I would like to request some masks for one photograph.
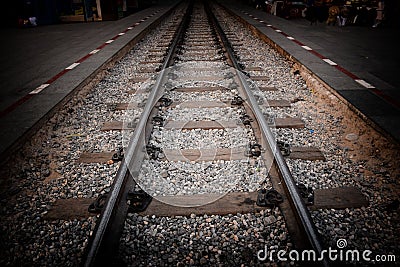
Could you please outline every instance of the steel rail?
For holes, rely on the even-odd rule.
[[[109,266],[114,264],[114,257],[118,248],[119,239],[122,232],[124,220],[126,216],[128,207],[126,201],[126,196],[129,189],[134,183],[133,176],[139,175],[141,164],[144,158],[145,150],[145,129],[148,124],[151,113],[154,107],[163,94],[162,82],[166,75],[165,69],[171,64],[176,47],[180,39],[183,35],[185,27],[189,20],[189,12],[186,12],[172,43],[167,56],[163,64],[161,73],[157,78],[154,86],[147,100],[146,105],[128,146],[113,184],[105,206],[101,214],[93,235],[89,243],[84,266]],[[291,197],[289,200],[294,208],[303,231],[307,234],[308,240],[312,247],[316,252],[321,253],[322,249],[316,230],[308,210],[299,194],[289,169],[280,151],[277,147],[276,141],[267,122],[258,106],[257,102],[253,95],[249,86],[242,73],[234,56],[233,50],[215,16],[208,7],[208,14],[211,22],[213,23],[226,49],[228,56],[236,70],[240,82],[245,91],[244,99],[246,99],[256,118],[262,131],[263,138],[267,141],[272,151],[285,185],[285,189]],[[325,262],[323,262],[324,267],[329,265]],[[188,10],[192,8],[189,5]]]
[[[294,209],[299,224],[306,235],[313,250],[319,255],[323,255],[323,250],[317,230],[313,222],[309,211],[300,195],[291,173],[283,156],[278,146],[275,138],[254,96],[248,83],[245,78],[234,55],[233,49],[217,19],[209,7],[207,14],[208,14],[227,51],[228,56],[235,70],[243,89],[244,97],[255,116],[261,130],[263,137],[267,142],[270,148],[284,183],[285,189],[288,193],[290,197],[289,200],[291,205]],[[320,263],[324,266],[329,266],[328,261],[325,259]]]
[[[93,235],[88,244],[85,261],[82,265],[86,267],[93,266],[111,266],[115,265],[115,257],[117,253],[119,241],[123,229],[123,225],[128,211],[127,196],[129,189],[135,185],[133,177],[139,175],[140,168],[145,155],[145,139],[146,127],[153,109],[163,94],[164,89],[161,85],[167,74],[166,69],[171,63],[177,46],[184,33],[185,28],[190,18],[190,14],[192,5],[189,5],[171,44],[160,72],[150,93],[141,116],[124,154],[124,159],[121,163],[107,198],[106,203],[101,213]]]

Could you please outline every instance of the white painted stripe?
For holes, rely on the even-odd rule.
[[[272,25],[268,24],[269,25],[265,25],[268,27],[272,27]]]
[[[282,31],[278,29],[274,31],[277,31],[275,32],[281,33]]]
[[[259,18],[255,17],[254,18],[255,20],[259,20]]]
[[[111,40],[106,41],[105,43],[109,44],[115,41],[111,39]]]
[[[98,49],[96,49],[92,51],[88,54],[95,54],[101,50]]]
[[[294,40],[296,39],[290,36],[286,37],[290,40]]]
[[[78,66],[80,63],[74,63],[72,64],[66,68],[64,69],[71,70]]]
[[[264,21],[262,20],[258,21],[261,23],[264,23]]]
[[[126,29],[131,30],[133,29],[133,27],[129,27]]]
[[[142,19],[141,21],[140,19],[140,22],[144,22],[145,20],[146,19]]]
[[[322,60],[324,61],[330,65],[332,66],[336,66],[337,64],[329,59],[325,58]]]
[[[312,50],[310,47],[306,46],[300,46],[306,50],[310,50],[308,51]]]
[[[355,79],[356,83],[357,82],[363,86],[367,88],[371,88],[370,89],[376,88],[375,87],[364,80],[360,79]]]
[[[121,36],[125,34],[125,33],[122,32],[117,35]]]
[[[140,22],[137,22],[133,25],[137,25],[136,26],[140,24]]]
[[[50,85],[51,84],[43,84],[39,86],[35,89],[28,94],[37,94],[39,93],[44,89]]]

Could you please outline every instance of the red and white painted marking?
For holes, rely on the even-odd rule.
[[[97,49],[93,50],[90,52],[88,53],[91,55],[95,54],[100,51],[100,49]]]
[[[323,61],[324,61],[330,65],[332,66],[336,66],[337,64],[331,60],[327,58],[324,58]]]
[[[41,92],[43,90],[51,84],[43,84],[39,86],[28,94],[32,94],[30,95],[34,94],[37,94]]]
[[[309,51],[313,50],[309,47],[305,45],[301,46],[301,47],[308,51]]]
[[[70,65],[54,76],[44,83],[40,85],[33,90],[25,96],[15,102],[0,112],[0,117],[4,116],[12,111],[17,107],[21,105],[28,100],[33,96],[38,94],[51,85],[55,81],[66,73],[74,69],[83,62],[93,55],[101,51],[103,48],[112,43],[118,38],[126,34],[125,33],[144,22],[148,19],[154,16],[162,10],[156,10],[154,13],[135,23],[131,26],[127,27],[124,31],[121,32],[111,39],[107,41],[95,49],[93,50],[83,57]]]
[[[390,103],[397,107],[400,107],[400,103],[396,100],[393,99],[385,94],[380,90],[366,81],[360,78],[354,74],[340,66],[328,58],[325,57],[308,46],[295,39],[295,38],[288,35],[281,30],[266,22],[253,16],[253,15],[245,11],[241,11],[242,13],[263,24],[266,26],[271,28],[277,32],[285,36],[290,40],[301,46],[304,49],[315,55],[321,59],[328,64],[334,67],[351,78],[356,82],[366,88],[371,90],[374,93],[380,96]]]
[[[371,89],[375,88],[375,87],[364,80],[360,79],[355,79],[356,82],[369,89]]]
[[[71,70],[78,66],[80,63],[74,63],[69,66],[64,69]]]

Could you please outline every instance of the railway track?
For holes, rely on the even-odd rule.
[[[263,266],[280,260],[266,252],[314,250],[317,254],[329,246],[335,248],[338,240],[348,239],[350,246],[378,249],[380,242],[386,242],[389,254],[398,251],[394,224],[400,219],[383,205],[396,197],[396,182],[390,180],[389,172],[383,173],[379,188],[357,171],[364,168],[367,175],[368,161],[350,161],[356,154],[351,148],[357,135],[346,135],[346,150],[336,139],[347,129],[352,129],[353,118],[347,123],[329,95],[322,102],[316,98],[319,89],[300,67],[285,59],[261,39],[252,34],[223,8],[216,4],[207,7],[197,1],[190,3],[181,3],[155,30],[151,32],[124,57],[62,108],[8,164],[14,168],[3,168],[1,174],[9,177],[10,187],[1,193],[2,209],[2,256],[0,262],[6,265],[20,265],[25,261],[33,265],[95,266],[99,265],[158,266],[216,265],[231,266]],[[382,166],[390,166],[374,150],[371,155]],[[292,261],[293,265],[302,265],[302,261]],[[374,228],[382,230],[382,235],[374,232]],[[325,260],[315,265],[329,265]],[[380,198],[383,188],[388,193]]]
[[[323,250],[319,238],[307,209],[287,166],[270,127],[275,127],[274,119],[268,123],[258,104],[268,107],[268,101],[259,94],[260,90],[242,72],[231,44],[209,6],[197,2],[189,5],[168,49],[167,55],[151,90],[140,119],[133,134],[124,134],[125,139],[130,139],[124,151],[123,159],[102,212],[91,242],[88,247],[88,255],[84,266],[109,265],[118,260],[119,243],[130,239],[128,230],[121,239],[123,223],[128,212],[145,212],[150,215],[185,216],[196,214],[223,215],[243,212],[247,213],[280,206],[289,228],[298,249],[313,249],[319,253]],[[140,222],[130,219],[125,224],[125,230]],[[125,103],[127,110],[136,107],[137,102]],[[130,117],[124,120],[124,129],[129,127]],[[140,258],[128,263],[135,265]],[[149,212],[145,210],[150,201]],[[170,263],[177,259],[169,258]],[[156,199],[151,204],[151,197]],[[143,264],[151,264],[146,260]]]

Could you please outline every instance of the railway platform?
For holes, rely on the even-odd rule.
[[[220,3],[245,20],[264,34],[276,45],[311,71],[317,77],[334,90],[335,94],[346,101],[353,109],[362,114],[373,125],[396,140],[400,141],[400,130],[398,126],[400,121],[400,67],[398,63],[400,58],[394,37],[399,33],[399,28],[378,28],[350,25],[341,27],[319,22],[311,25],[310,21],[302,18],[290,19],[285,19],[254,8],[239,1],[231,1],[221,0]]]
[[[109,62],[117,58],[133,46],[136,41],[147,29],[176,5],[179,1],[171,0],[166,0],[119,20],[84,23],[76,23],[49,25],[29,28],[0,28],[3,38],[0,47],[0,64],[1,68],[0,77],[0,155],[4,155],[15,146],[17,141],[24,137],[37,122],[49,116],[51,110],[74,90],[82,87],[102,69]]]
[[[1,72],[0,77],[0,155],[7,151],[37,122],[49,115],[54,106],[67,96],[72,91],[83,86],[92,77],[108,62],[130,47],[144,30],[169,10],[177,1],[161,1],[156,5],[117,21],[53,25],[22,29],[1,29],[4,38],[0,49]],[[400,129],[398,125],[400,118],[400,76],[399,55],[394,37],[398,30],[393,28],[371,28],[360,26],[348,26],[344,27],[330,26],[320,23],[312,26],[306,19],[295,19],[289,20],[255,9],[240,2],[220,0],[219,2],[246,20],[331,87],[354,107],[396,140],[400,141]]]

